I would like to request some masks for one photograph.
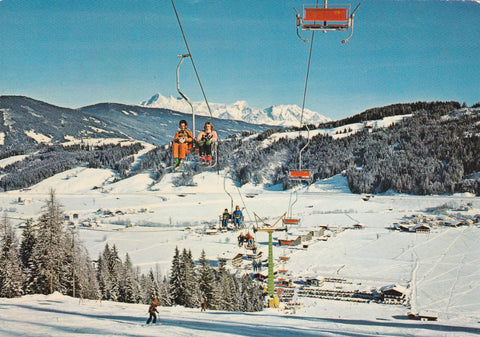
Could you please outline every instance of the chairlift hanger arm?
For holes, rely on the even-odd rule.
[[[349,24],[351,28],[350,33],[350,35],[345,39],[340,42],[345,43],[353,36],[354,26],[354,20],[355,12],[359,7],[361,3],[359,3],[352,12],[349,19]]]
[[[264,225],[264,227],[259,227],[257,221],[257,226],[253,228],[254,232],[260,231],[261,232],[268,232],[283,231],[287,231],[287,227],[286,226],[282,227],[275,227],[277,223],[281,220],[285,218],[287,212],[283,213],[277,220],[273,225],[268,224],[262,219],[254,212],[255,220],[259,219]]]
[[[185,58],[190,57],[190,54],[182,54],[176,56],[181,58],[178,64],[176,72],[177,87],[177,91],[183,99],[185,99],[192,109],[193,112],[193,106],[188,97],[180,90],[179,79],[179,70]]]
[[[192,134],[195,139],[196,128],[195,127],[195,114],[193,106],[188,97],[180,90],[179,79],[179,69],[185,58],[190,57],[191,60],[191,56],[190,53],[186,53],[188,54],[184,54],[176,55],[181,58],[179,62],[176,70],[176,74],[177,90],[180,95],[189,105],[191,109],[192,115]]]

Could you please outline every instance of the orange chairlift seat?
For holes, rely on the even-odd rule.
[[[297,20],[297,35],[306,42],[307,40],[301,37],[298,32],[299,27],[305,31],[321,31],[325,32],[330,31],[346,31],[351,29],[350,35],[346,39],[342,40],[342,43],[347,42],[353,34],[354,11],[356,11],[360,4],[358,4],[351,14],[350,11],[350,5],[335,5],[335,7],[328,7],[325,3],[324,7],[319,7],[319,5],[303,5],[302,16],[295,10],[297,12],[296,16]]]
[[[312,179],[311,172],[308,170],[290,170],[289,175],[289,179],[292,180],[305,180],[309,181]]]
[[[290,225],[295,225],[299,224],[299,219],[291,218],[285,218],[283,222],[283,223],[287,225],[287,224]]]
[[[303,18],[300,24],[303,30],[347,30],[349,26],[349,7],[335,8],[323,8],[309,7],[308,8],[306,4],[303,9]]]

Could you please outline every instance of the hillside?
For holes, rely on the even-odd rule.
[[[8,151],[31,147],[39,143],[52,144],[63,142],[71,137],[79,139],[86,138],[129,138],[160,145],[168,143],[171,139],[178,126],[178,121],[182,119],[191,120],[191,114],[187,114],[165,109],[149,108],[111,103],[102,103],[77,109],[72,109],[60,107],[26,97],[20,96],[0,96],[0,149],[2,154]],[[222,139],[233,133],[250,132],[260,132],[269,128],[270,126],[245,123],[241,121],[227,121],[214,119],[213,123],[215,124]],[[197,128],[202,127],[207,117],[197,117]]]
[[[313,129],[299,132],[280,132],[270,130],[256,137],[251,137],[247,140],[236,138],[222,144],[223,151],[221,159],[222,167],[229,167],[233,178],[242,184],[250,182],[257,184],[274,184],[283,183],[286,188],[289,183],[287,178],[289,170],[298,169],[299,152],[307,143],[307,138],[310,134],[310,142],[302,154],[302,168],[310,170],[315,180],[324,179],[343,172],[347,178],[350,189],[356,193],[381,193],[391,190],[398,192],[423,195],[462,192],[480,194],[480,182],[477,175],[480,170],[480,109],[476,108],[457,109],[450,103],[440,103],[405,105],[391,113],[389,106],[384,111],[380,108],[376,109],[374,120],[365,120],[362,116],[354,119],[359,121],[347,125],[345,121],[340,121],[337,127]],[[405,115],[395,115],[404,111],[410,112]],[[418,110],[411,109],[418,105]]]
[[[398,192],[423,195],[462,192],[480,194],[480,108],[461,108],[458,102],[415,102],[370,109],[346,119],[303,129],[273,129],[268,126],[229,120],[215,119],[214,124],[220,139],[217,169],[227,169],[229,176],[242,185],[247,183],[273,185],[282,184],[285,189],[292,186],[287,173],[298,168],[299,151],[309,142],[302,155],[302,168],[310,170],[314,181],[341,173],[346,176],[350,190],[356,193],[383,193],[390,190]],[[103,103],[74,110],[57,107],[24,97],[1,96],[0,101],[0,112],[3,119],[1,135],[1,158],[6,159],[0,169],[0,185],[5,190],[28,187],[57,173],[79,166],[114,169],[118,174],[116,179],[123,179],[146,171],[159,181],[166,172],[164,168],[172,165],[170,150],[162,146],[143,151],[142,159],[132,168],[135,153],[147,147],[141,145],[128,149],[119,139],[130,139],[130,146],[136,141],[157,145],[168,143],[176,127],[177,120],[184,118],[190,120],[191,116],[168,110],[108,103]],[[188,184],[192,176],[203,171],[199,167],[187,170],[177,184]],[[101,140],[98,145],[84,143],[88,139],[118,139],[106,147]],[[197,117],[197,126],[202,124],[207,117]],[[14,155],[20,160],[11,161]]]

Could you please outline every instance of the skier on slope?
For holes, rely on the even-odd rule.
[[[193,139],[193,135],[191,131],[187,129],[188,123],[184,120],[179,121],[179,130],[176,132],[172,148],[173,152],[173,157],[175,160],[175,168],[179,167],[182,163],[185,157],[192,145]]]
[[[146,324],[147,324],[151,323],[149,322],[156,323],[157,316],[156,313],[158,313],[157,309],[158,300],[156,297],[153,302],[150,306],[148,310],[149,316],[148,320],[147,320]],[[153,322],[152,320],[153,318]]]

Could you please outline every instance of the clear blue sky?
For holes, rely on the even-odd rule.
[[[54,104],[73,108],[101,102],[136,104],[158,92],[164,95],[176,95],[175,72],[179,54],[186,52],[170,0],[28,0],[0,0],[0,94],[25,95]],[[339,42],[347,36],[346,32],[316,33],[306,107],[334,119],[350,116],[371,107],[422,100],[456,100],[470,105],[480,101],[480,3],[472,1],[414,1],[364,0],[356,13],[354,36],[346,45]],[[223,103],[245,100],[254,108],[263,108],[276,104],[301,104],[302,100],[309,45],[299,40],[295,32],[294,7],[301,9],[303,1],[233,0],[175,0],[192,53],[209,101]],[[190,63],[186,61],[181,70],[181,87],[192,100],[199,101],[202,97]]]

